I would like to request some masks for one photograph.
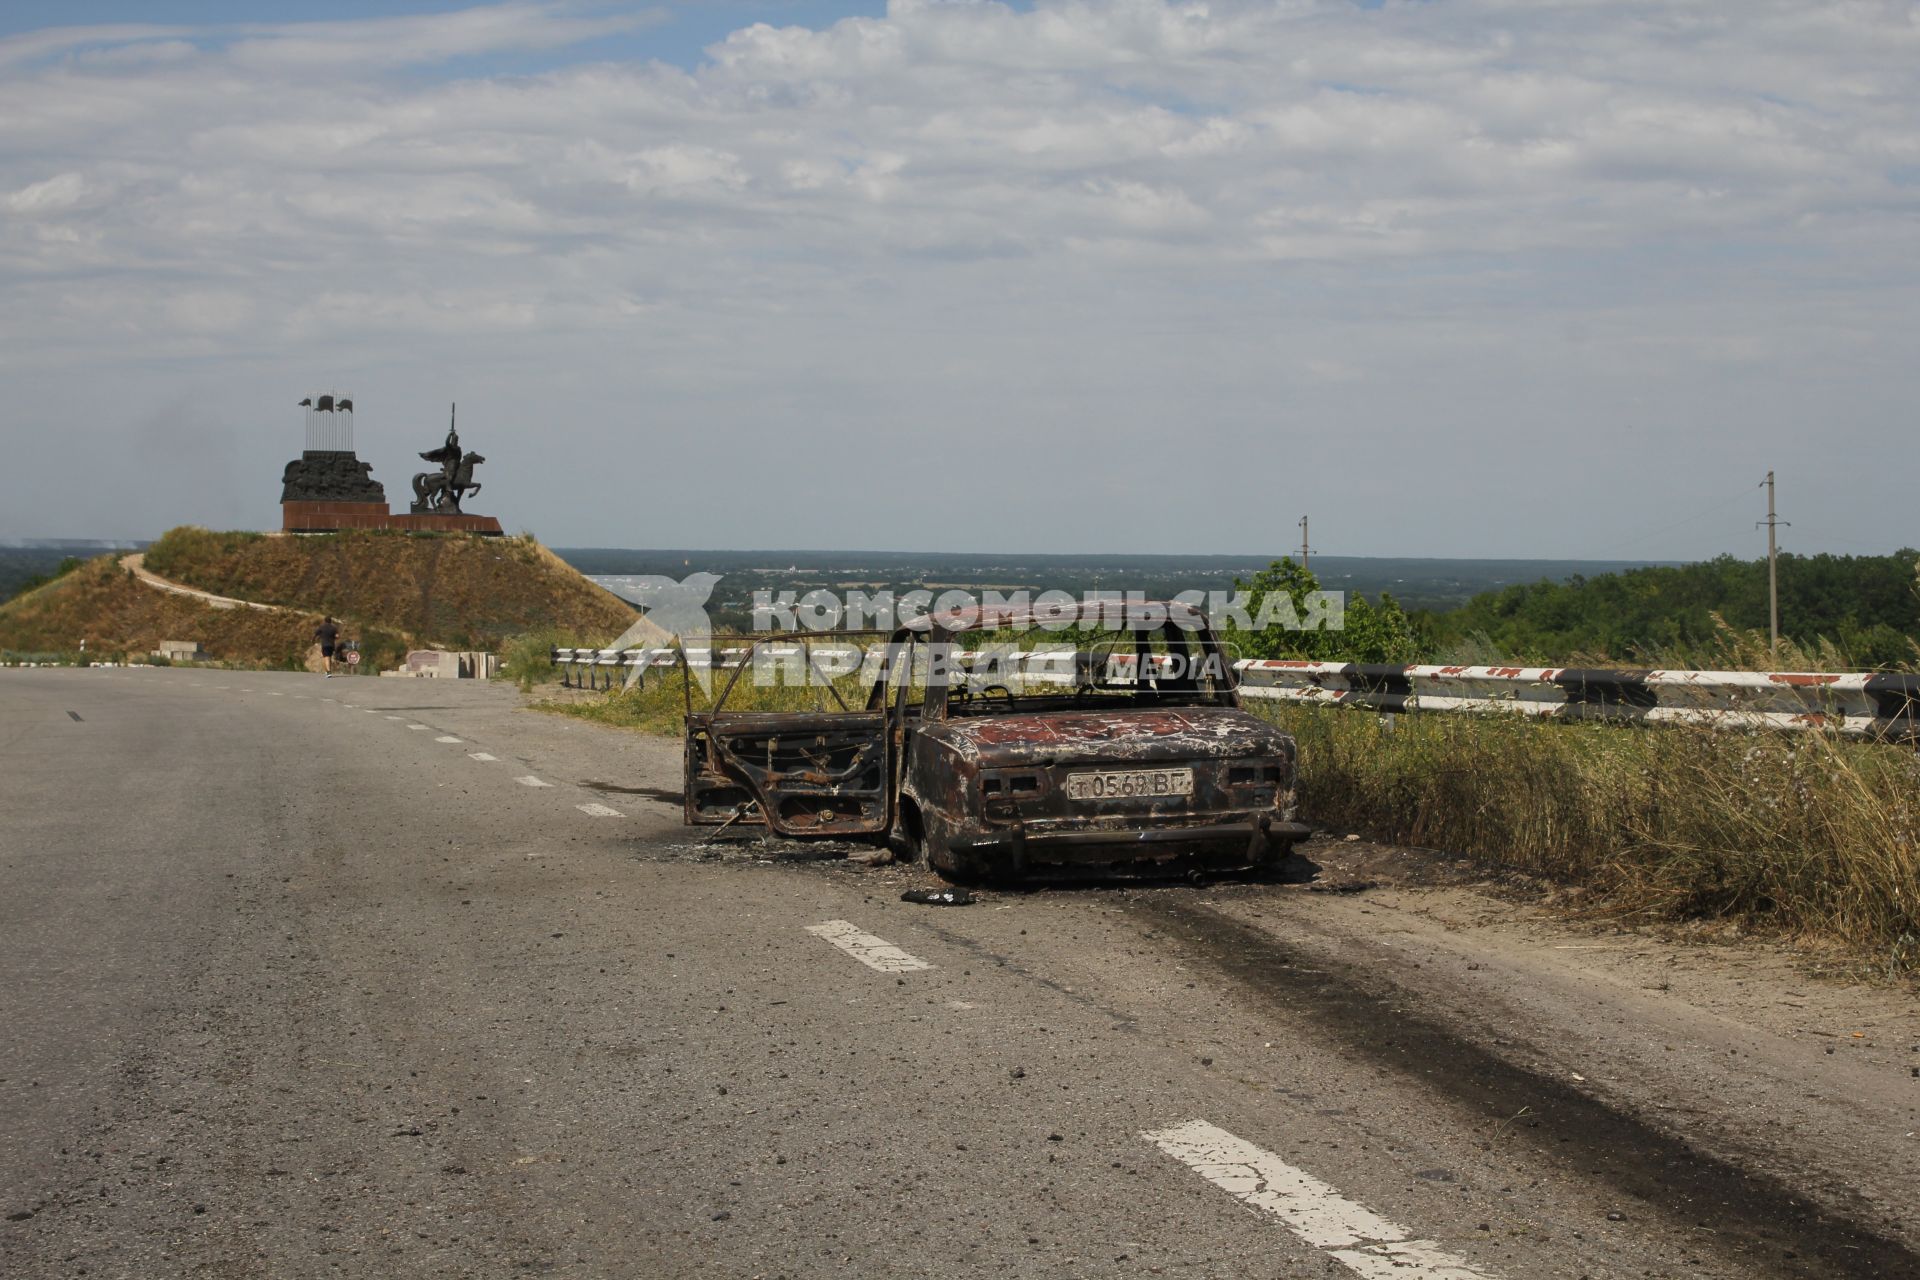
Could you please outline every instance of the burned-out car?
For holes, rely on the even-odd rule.
[[[846,647],[856,633],[762,638],[729,679],[710,711],[688,710],[685,741],[685,816],[692,825],[762,824],[782,836],[880,839],[958,879],[1210,870],[1271,865],[1310,832],[1295,816],[1295,743],[1290,735],[1242,709],[1232,663],[1203,614],[1180,602],[1091,602],[1047,613],[979,608],[925,616],[890,633],[871,632],[855,666]],[[825,689],[837,705],[810,711],[752,709],[771,672],[784,668]]]

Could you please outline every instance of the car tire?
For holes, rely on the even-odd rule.
[[[952,851],[946,835],[937,818],[924,819],[923,850],[928,866],[950,882],[965,885],[980,884],[983,879],[982,869],[977,858],[970,855],[957,855]]]
[[[917,808],[911,801],[903,800],[893,828],[889,831],[887,844],[901,861],[928,861],[928,845],[921,817]]]

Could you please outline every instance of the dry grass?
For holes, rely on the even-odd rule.
[[[0,607],[0,649],[76,656],[83,638],[88,658],[107,659],[148,654],[163,639],[199,640],[212,659],[228,662],[273,666],[299,666],[303,660],[318,617],[295,610],[222,610],[142,584],[108,555]]]
[[[611,640],[634,621],[636,609],[583,577],[531,539],[357,531],[306,537],[274,537],[187,527],[171,530],[147,551],[145,564],[154,573],[218,594],[324,612],[367,626],[388,627],[422,644],[488,648],[533,629],[551,628],[582,640]]]
[[[1909,748],[1844,741],[1816,734],[1739,733],[1680,726],[1630,726],[1532,721],[1516,717],[1408,713],[1388,719],[1362,709],[1262,706],[1258,709],[1295,733],[1300,749],[1303,813],[1309,820],[1394,841],[1434,847],[1591,888],[1607,910],[1652,919],[1719,919],[1841,944],[1896,971],[1920,968],[1920,758]]]

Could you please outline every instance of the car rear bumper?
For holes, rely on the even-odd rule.
[[[1054,863],[1108,863],[1132,860],[1156,860],[1211,848],[1245,849],[1244,864],[1253,865],[1264,861],[1274,849],[1308,837],[1313,829],[1304,823],[1280,820],[1270,813],[1258,813],[1241,820],[1197,825],[1176,825],[1121,829],[1110,828],[1032,829],[1017,819],[1006,827],[988,833],[955,835],[948,843],[954,853],[968,858],[1010,862],[1016,872],[1030,861]]]

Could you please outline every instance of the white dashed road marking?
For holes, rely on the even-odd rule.
[[[604,805],[596,803],[584,803],[574,806],[579,810],[592,816],[601,817],[624,817],[625,815],[616,810]]]
[[[1486,1280],[1489,1274],[1440,1249],[1435,1242],[1413,1239],[1412,1232],[1343,1197],[1337,1189],[1260,1148],[1203,1120],[1141,1135],[1254,1210],[1274,1216],[1304,1243],[1323,1251],[1366,1280]]]
[[[485,752],[476,752],[472,753],[468,753],[471,758],[477,761],[488,762],[497,762],[497,757]]]
[[[897,973],[928,969],[934,966],[844,920],[835,920],[807,927],[807,931],[828,941],[844,952],[875,970],[886,973]]]
[[[422,731],[428,730],[429,726],[422,724],[408,724],[406,727],[411,730]]]
[[[396,715],[389,715],[384,718],[395,721],[403,720],[404,717]]]
[[[529,775],[527,776],[518,777],[514,780],[523,785],[531,787],[549,787],[553,785],[540,779],[536,776]]]
[[[436,737],[435,741],[440,743],[457,744],[464,741],[455,736],[446,735]]]

